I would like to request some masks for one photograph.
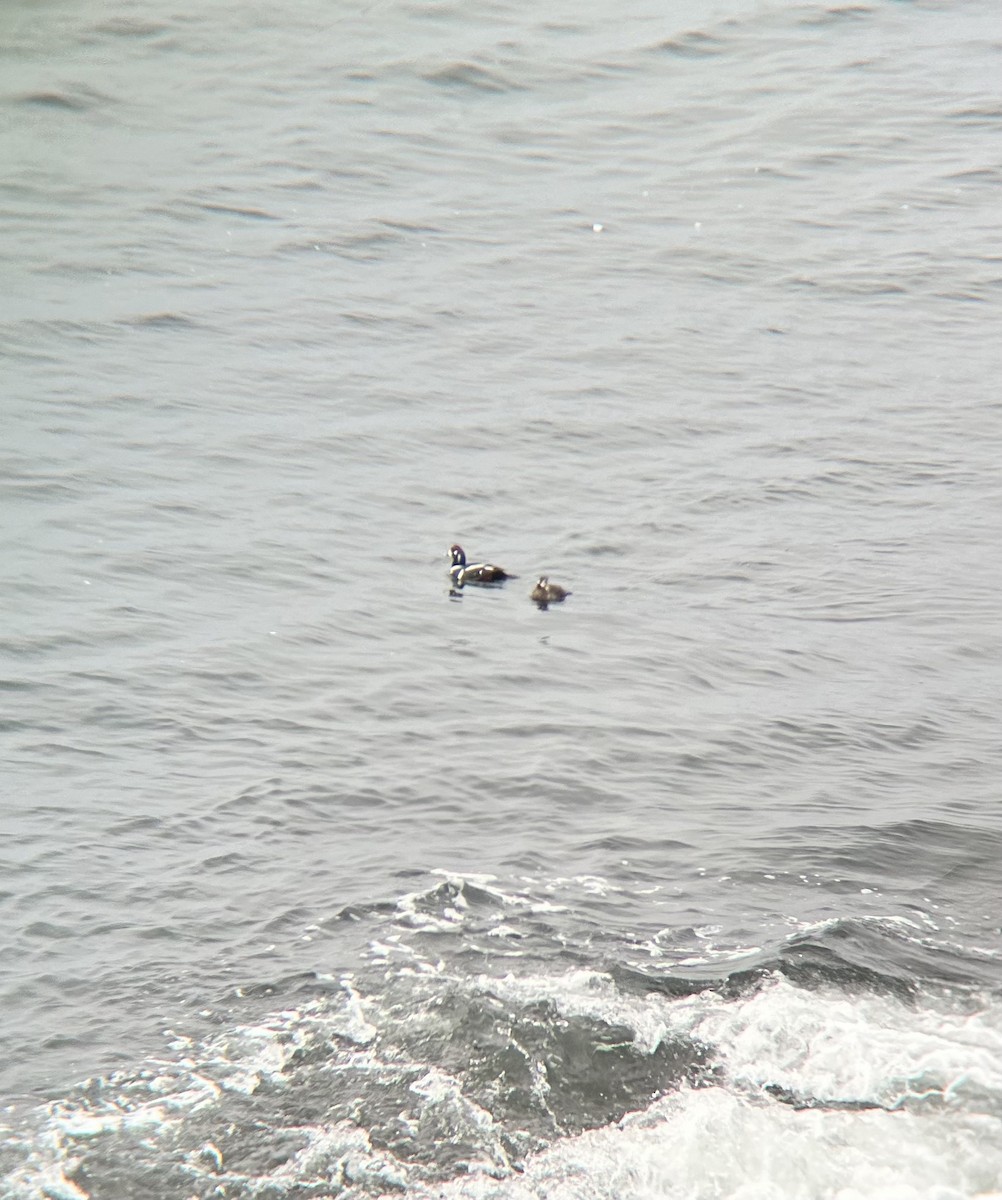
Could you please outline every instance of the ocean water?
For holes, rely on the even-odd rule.
[[[387,1196],[559,1200],[677,1198],[931,1200],[1002,1196],[1002,561],[1002,166],[1002,28],[996,2],[636,1],[617,11],[589,0],[263,5],[9,0],[0,13],[2,512],[0,931],[0,1195],[11,1200],[354,1200]],[[447,549],[454,540],[519,576],[501,587],[450,589]],[[573,592],[542,611],[528,594],[543,573]]]

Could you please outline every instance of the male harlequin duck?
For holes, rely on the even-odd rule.
[[[547,576],[542,576],[538,581],[531,594],[530,598],[541,608],[545,609],[549,603],[561,602],[572,593],[558,584],[551,583]]]
[[[450,576],[454,585],[461,587],[467,584],[493,584],[516,578],[499,566],[485,562],[468,564],[464,550],[457,543],[450,547],[451,559]]]

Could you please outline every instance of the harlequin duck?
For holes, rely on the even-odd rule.
[[[532,592],[530,597],[536,604],[545,609],[549,603],[561,602],[572,593],[558,584],[551,583],[547,576],[542,576],[538,581]]]
[[[467,584],[493,584],[518,577],[507,572],[501,567],[485,562],[468,564],[464,550],[457,543],[450,547],[451,559],[450,576],[454,585],[461,587]]]

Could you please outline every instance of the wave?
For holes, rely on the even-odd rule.
[[[877,1195],[888,1179],[916,1196],[963,1195],[1002,1187],[1002,994],[963,977],[959,958],[932,981],[911,975],[900,950],[921,932],[906,922],[834,920],[799,929],[774,946],[705,966],[702,977],[670,970],[654,975],[579,947],[558,948],[565,909],[554,900],[504,888],[488,877],[446,877],[392,901],[342,910],[338,918],[370,929],[368,961],[355,973],[286,981],[286,1006],[197,1039],[175,1036],[166,1057],[82,1083],[43,1108],[20,1113],[8,1127],[0,1158],[11,1200],[230,1197],[560,1197],[694,1196],[741,1195]],[[512,954],[487,961],[481,944],[491,933]]]

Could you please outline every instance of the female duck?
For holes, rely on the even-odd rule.
[[[572,593],[558,584],[550,582],[547,576],[542,576],[538,581],[531,594],[531,599],[542,608],[546,608],[549,603],[561,602]]]
[[[468,564],[463,548],[457,544],[453,544],[450,549],[451,559],[450,576],[454,586],[461,587],[466,584],[493,584],[518,577],[508,573],[502,568],[493,564],[484,562]]]

